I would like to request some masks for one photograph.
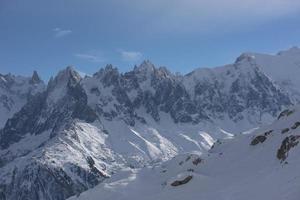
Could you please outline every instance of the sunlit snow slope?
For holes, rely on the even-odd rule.
[[[242,134],[231,139],[219,140],[208,153],[190,153],[181,155],[159,165],[138,170],[124,170],[116,174],[110,179],[77,197],[70,198],[70,200],[94,200],[98,199],[109,200],[121,200],[142,199],[153,200],[157,199],[166,200],[170,199],[187,200],[201,199],[210,200],[250,200],[254,199],[259,200],[298,200],[300,196],[300,171],[299,173],[300,159],[299,157],[300,149],[299,143],[300,139],[300,106],[289,110],[284,111],[275,122],[268,126],[263,127],[250,134]]]

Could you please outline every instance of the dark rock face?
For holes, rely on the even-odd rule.
[[[97,115],[87,104],[87,96],[80,84],[80,76],[70,68],[65,69],[67,70],[61,72],[56,78],[51,80],[46,91],[36,95],[17,113],[12,118],[8,120],[5,126],[0,132],[0,136],[1,158],[0,172],[5,175],[11,174],[13,180],[0,184],[0,195],[3,200],[23,199],[38,200],[42,199],[49,200],[63,200],[70,196],[75,195],[87,189],[96,185],[105,179],[108,176],[104,174],[98,168],[91,163],[91,158],[85,161],[91,167],[87,169],[75,163],[70,163],[62,168],[52,163],[48,162],[48,158],[45,153],[47,148],[62,142],[65,145],[70,142],[64,134],[72,132],[63,132],[63,130],[72,129],[73,120],[80,120],[91,123],[98,119]],[[27,137],[27,134],[34,135],[38,135],[43,134],[48,131],[50,132],[47,143],[41,143],[37,148],[15,154],[11,153],[9,147]],[[32,152],[40,156],[31,158],[30,158],[23,164],[12,169],[7,169],[13,160],[18,160],[20,156],[27,156]],[[79,177],[76,182],[70,175]],[[53,95],[57,93],[58,90],[64,93],[58,93],[59,97]],[[76,139],[76,134],[69,137]],[[64,171],[67,167],[69,172]]]
[[[30,102],[23,107],[20,112],[16,113],[13,118],[9,119],[6,124],[4,128],[0,131],[0,145],[1,149],[6,149],[9,145],[19,141],[25,134],[30,133],[34,133],[36,129],[37,130],[39,129],[35,124],[39,117],[39,112],[40,112],[42,108],[44,103],[45,97],[43,94],[39,94],[32,98]]]
[[[289,132],[290,129],[288,128],[286,128],[282,130],[281,133],[284,134],[288,132]]]
[[[292,135],[287,137],[283,140],[281,145],[277,152],[277,158],[282,162],[286,160],[288,156],[289,151],[293,148],[299,144],[300,136],[296,135]]]
[[[292,102],[286,94],[276,87],[270,79],[260,71],[258,67],[254,65],[248,67],[248,71],[244,71],[245,66],[241,66],[238,62],[232,66],[228,67],[227,73],[224,72],[216,75],[212,71],[210,75],[211,78],[202,80],[197,83],[194,90],[195,96],[195,101],[198,109],[204,110],[212,118],[223,118],[227,116],[235,122],[243,119],[249,115],[258,115],[255,120],[259,123],[261,116],[265,113],[267,113],[274,117],[284,108],[289,105],[292,105]],[[232,80],[230,82],[226,79]]]
[[[251,145],[254,146],[260,143],[262,143],[268,138],[264,135],[260,135],[256,137],[251,141]]]
[[[164,68],[156,68],[148,61],[146,61],[139,66],[134,68],[134,70],[123,74],[118,72],[117,68],[110,65],[96,73],[93,77],[83,80],[81,83],[88,95],[98,99],[98,103],[91,103],[91,107],[97,111],[98,116],[103,116],[106,120],[122,119],[128,124],[133,126],[136,121],[145,122],[142,116],[138,115],[137,110],[141,109],[145,109],[146,113],[150,114],[155,121],[159,121],[161,112],[167,113],[171,116],[175,123],[198,123],[201,121],[210,121],[216,119],[222,120],[228,118],[236,123],[242,120],[248,120],[255,124],[259,124],[262,120],[264,114],[270,115],[274,117],[284,108],[293,104],[287,95],[276,86],[267,76],[263,74],[255,64],[248,66],[244,66],[239,62],[227,68],[227,72],[221,73],[210,70],[207,77],[199,77],[193,72],[185,76],[176,76]],[[109,111],[104,107],[110,107]],[[110,90],[105,92],[102,90]]]
[[[96,73],[93,77],[94,82],[98,82],[99,85],[95,86],[90,86],[85,88],[86,92],[91,94],[101,100],[108,99],[115,99],[116,103],[113,104],[114,109],[109,112],[104,112],[103,107],[94,109],[98,111],[99,115],[103,116],[107,119],[111,120],[121,115],[124,121],[131,125],[134,125],[135,120],[144,121],[142,117],[137,115],[136,110],[141,108],[145,108],[146,112],[152,116],[155,121],[160,121],[160,116],[159,112],[169,113],[176,123],[180,122],[185,123],[190,122],[197,123],[202,119],[208,120],[208,118],[201,110],[197,110],[196,106],[182,83],[172,74],[164,68],[155,68],[150,62],[144,62],[141,66],[137,67],[132,71],[121,75],[116,68],[114,68],[110,65]],[[98,88],[111,88],[111,94],[108,96],[104,96]],[[136,96],[131,96],[133,92]],[[108,102],[103,102],[104,106]],[[87,84],[83,81],[83,85]]]
[[[61,168],[52,168],[48,166],[33,162],[29,165],[22,169],[14,168],[12,175],[12,180],[10,184],[0,184],[0,196],[4,197],[0,199],[4,200],[8,199],[37,200],[43,199],[48,200],[63,200],[69,197],[80,193],[100,183],[100,182],[106,177],[99,172],[91,171],[93,170],[88,171],[78,166],[74,165],[70,170],[72,170],[76,176],[80,177],[85,182],[74,182],[70,176]]]
[[[292,110],[287,109],[283,111],[279,114],[278,119],[279,119],[285,116],[288,116],[294,113],[294,111]]]
[[[59,94],[63,96],[53,105],[47,104],[47,99],[56,86],[53,82],[58,82],[60,77],[57,77],[48,87],[46,91],[33,97],[30,102],[23,107],[20,112],[16,113],[13,118],[9,119],[0,133],[0,145],[3,150],[10,145],[21,140],[23,136],[29,133],[37,135],[44,131],[52,129],[52,137],[60,127],[72,119],[79,119],[88,122],[92,122],[96,120],[97,116],[93,110],[87,106],[87,97],[84,91],[79,84],[80,79],[76,80],[74,77],[74,71],[67,71],[72,69],[68,69],[65,73],[69,73],[69,77],[67,76],[63,80],[67,82],[66,89],[66,94]],[[44,122],[38,122],[42,117]]]
[[[172,183],[171,182],[171,186],[175,187],[186,184],[194,177],[190,175],[191,176],[188,176],[182,180],[177,180]]]
[[[252,139],[251,143],[249,144],[252,146],[256,146],[256,145],[264,143],[267,139],[268,136],[271,135],[271,132],[272,134],[273,130],[268,130],[270,131],[267,131],[260,135],[258,135]]]
[[[71,117],[86,121],[86,122],[90,123],[94,122],[97,118],[97,116],[95,112],[87,105],[87,98],[86,94],[81,86],[79,84],[74,87],[70,87],[69,90],[70,101],[71,101],[75,102],[73,106],[73,111]]]
[[[27,102],[31,101],[31,98],[38,93],[44,91],[45,86],[42,80],[37,80],[39,75],[35,72],[32,78],[11,75],[11,74],[4,75],[0,74],[0,111],[1,115],[0,120],[0,129],[4,126],[8,118],[12,117],[14,113],[18,112]]]
[[[300,122],[295,122],[295,124],[290,128],[292,129],[296,129],[300,126]]]
[[[31,84],[38,84],[42,82],[42,81],[39,76],[37,72],[35,71],[34,71],[32,76],[29,82]]]
[[[270,135],[273,131],[274,130],[270,130],[266,132],[265,131],[264,136],[266,136]]]
[[[195,165],[197,165],[201,163],[202,161],[202,159],[201,158],[197,158],[195,159],[191,162]]]

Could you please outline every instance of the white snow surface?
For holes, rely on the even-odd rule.
[[[191,124],[175,124],[169,115],[165,113],[161,113],[161,119],[159,123],[154,121],[151,116],[143,114],[148,124],[138,123],[132,127],[127,125],[122,121],[108,121],[104,120],[102,121],[104,129],[110,133],[107,139],[109,141],[114,152],[122,156],[127,161],[130,166],[139,167],[149,164],[147,163],[155,163],[168,160],[180,153],[183,153],[191,151],[199,151],[204,152],[208,151],[215,140],[222,138],[229,138],[234,135],[227,133],[210,123],[204,123],[195,125]]]
[[[300,76],[299,78],[300,70],[300,48],[295,47],[285,51],[280,52],[276,55],[254,54],[256,62],[265,73],[270,77],[279,85],[284,89],[289,92],[289,94],[299,101],[300,93],[300,87],[299,89],[300,81]]]
[[[192,200],[196,199],[215,200],[250,200],[254,199],[259,200],[298,200],[300,196],[300,174],[299,170],[300,160],[299,156],[300,150],[299,145],[291,148],[285,161],[281,162],[276,156],[279,149],[284,138],[291,136],[299,136],[300,125],[296,130],[291,128],[295,123],[300,121],[300,107],[296,107],[290,114],[282,117],[270,125],[255,130],[251,133],[237,135],[233,138],[219,140],[208,153],[192,152],[179,155],[170,160],[163,163],[139,169],[124,169],[96,187],[85,192],[76,197],[71,197],[70,200],[94,200],[98,199],[109,200],[154,200],[158,199],[163,200],[173,199],[177,200]],[[256,145],[249,145],[256,136],[261,135],[272,130],[266,137],[265,141]],[[188,183],[174,187],[170,184],[177,180],[182,180],[188,176],[192,176],[192,178]],[[282,130],[287,128],[291,129],[286,133],[282,133]]]

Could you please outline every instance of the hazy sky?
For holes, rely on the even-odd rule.
[[[132,68],[134,64],[138,64],[145,59],[151,60],[154,64],[166,66],[174,72],[178,71],[184,73],[198,67],[209,67],[233,62],[238,55],[243,52],[254,52],[275,53],[280,50],[295,46],[300,45],[300,1],[294,0],[157,0],[19,0],[0,0],[0,73],[31,74],[31,71],[36,70],[46,79],[68,65],[72,65],[81,72],[92,74],[108,63],[115,65],[122,71],[126,71]]]

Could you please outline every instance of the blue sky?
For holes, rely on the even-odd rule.
[[[253,52],[276,53],[277,51],[300,45],[300,1],[289,0],[231,0],[102,0],[0,0],[0,73],[9,73],[28,75],[34,70],[38,71],[45,80],[70,64],[80,71],[91,74],[110,63],[117,67],[122,71],[127,71],[144,60],[149,58],[155,65],[166,66],[174,72],[186,73],[198,67],[210,67],[233,62],[237,56],[243,52]]]

